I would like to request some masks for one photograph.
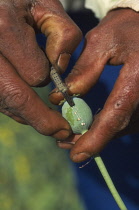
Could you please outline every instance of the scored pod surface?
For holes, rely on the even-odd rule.
[[[93,120],[93,116],[92,112],[90,108],[83,99],[74,97],[73,100],[75,104],[75,105],[71,107],[67,102],[64,103],[62,107],[62,115],[69,123],[72,129],[73,133],[78,134],[82,134],[86,132],[89,128],[91,125]]]
[[[69,107],[71,106],[66,102],[64,104],[62,108],[62,114],[64,118],[68,121],[73,131],[73,133],[78,134],[83,134],[88,130],[92,123],[93,119],[93,117],[92,112],[90,108],[85,102],[85,101],[79,98],[73,98],[73,100],[75,104],[73,107]],[[110,176],[100,156],[98,155],[97,155],[93,157],[106,183],[116,202],[120,209],[121,210],[127,210],[127,209],[118,192],[114,185],[113,181],[112,181]]]

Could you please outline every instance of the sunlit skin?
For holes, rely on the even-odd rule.
[[[48,84],[50,80],[49,75],[49,66],[50,62],[60,73],[64,72],[68,64],[71,55],[81,40],[82,38],[82,34],[80,30],[68,16],[64,10],[61,4],[58,0],[5,0],[1,0],[0,3],[0,67],[0,111],[5,114],[11,117],[17,121],[26,124],[28,124],[33,127],[42,134],[46,135],[50,135],[56,138],[65,139],[71,134],[71,129],[66,120],[62,118],[61,114],[48,108],[35,92],[30,87],[43,86]],[[36,41],[36,32],[41,32],[45,34],[47,38],[46,51],[46,55],[39,47]]]
[[[130,9],[118,9],[108,13],[106,17],[93,29],[87,33],[85,46],[83,51],[72,71],[66,79],[66,82],[69,87],[70,94],[77,93],[84,95],[96,84],[104,68],[107,63],[114,65],[124,64],[122,68],[113,89],[106,102],[102,110],[96,117],[89,131],[82,135],[74,135],[67,139],[68,142],[73,142],[69,144],[58,142],[59,147],[69,149],[71,149],[70,157],[74,162],[79,162],[97,154],[105,147],[108,142],[114,138],[127,134],[137,133],[139,129],[139,86],[138,82],[139,78],[139,14]],[[49,98],[55,103],[59,103],[62,97],[60,93],[53,93]]]
[[[138,83],[139,71],[139,14],[130,9],[119,9],[109,12],[96,28],[87,33],[86,38],[86,43],[82,54],[69,75],[66,80],[70,94],[79,94],[84,95],[96,84],[107,62],[114,65],[124,64],[114,87],[101,112],[96,116],[94,121],[90,130],[82,136],[78,135],[73,135],[70,127],[67,121],[62,118],[61,114],[48,108],[31,87],[42,86],[46,85],[50,82],[49,73],[49,62],[61,73],[64,72],[68,64],[71,55],[82,39],[82,34],[80,30],[68,16],[65,12],[59,0],[2,0],[0,2],[0,68],[0,111],[5,114],[22,123],[28,124],[36,129],[40,134],[53,136],[57,139],[72,142],[71,144],[57,143],[61,147],[71,149],[71,159],[77,163],[87,158],[100,152],[109,141],[118,136],[138,132],[138,121],[139,87]],[[46,56],[39,47],[36,41],[36,31],[40,31],[46,35],[47,39],[46,50]],[[50,97],[51,102],[58,104],[62,98],[61,93],[53,93]]]

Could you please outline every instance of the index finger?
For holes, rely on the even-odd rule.
[[[53,136],[57,138],[63,139],[69,136],[71,130],[69,125],[63,117],[57,112],[52,110],[48,107],[46,105],[39,97],[19,76],[16,72],[15,70],[10,64],[4,57],[0,56],[1,75],[0,80],[0,107],[6,110],[7,110],[16,116],[18,116],[25,120],[25,122],[33,127],[39,132],[44,135],[49,135]]]
[[[54,0],[48,1],[43,0],[40,2],[35,4],[33,8],[32,7],[32,12],[33,16],[38,28],[45,34],[47,38],[46,49],[46,53],[50,61],[54,67],[58,70],[62,72],[65,71],[65,70],[67,66],[71,55],[78,45],[82,38],[82,34],[80,30],[77,26],[70,18],[66,13],[62,5],[59,1]]]
[[[84,160],[93,155],[95,155],[101,151],[109,141],[115,137],[117,133],[123,130],[129,124],[131,117],[137,106],[139,102],[139,93],[138,82],[139,74],[137,66],[138,66],[137,62],[136,60],[136,65],[134,62],[134,69],[135,70],[131,71],[131,63],[128,62],[122,69],[120,74],[114,86],[113,90],[107,100],[102,111],[100,113],[96,118],[90,130],[82,136],[80,137],[71,151],[71,159],[76,162],[79,162]],[[133,70],[133,65],[132,68]]]
[[[85,40],[84,48],[79,58],[75,64],[72,70],[69,74],[65,80],[66,83],[69,88],[69,93],[72,94],[83,95],[85,94],[95,85],[99,78],[103,70],[105,65],[109,59],[111,55],[110,46],[100,38],[100,31],[98,34],[98,29],[96,28],[87,33]],[[57,104],[62,100],[62,95],[58,92],[52,92],[51,96],[50,94],[50,99],[52,103]]]

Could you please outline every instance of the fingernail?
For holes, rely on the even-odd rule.
[[[64,53],[60,54],[60,55],[57,62],[58,67],[60,70],[62,74],[66,69],[68,65],[71,55],[68,53]]]
[[[75,145],[75,142],[69,142],[65,140],[61,141],[63,140],[57,140],[57,143],[60,144],[68,144]]]
[[[92,156],[88,153],[83,152],[76,154],[71,157],[71,159],[75,162],[80,162],[85,160],[91,157]]]
[[[67,139],[72,133],[72,131],[68,123],[66,127],[67,128],[60,130],[54,134],[52,136],[58,140],[61,140],[59,141]]]
[[[50,96],[51,96],[51,95],[56,93],[56,94],[60,91],[56,89],[54,90],[53,90],[47,95]]]

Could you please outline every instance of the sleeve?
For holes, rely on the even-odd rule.
[[[120,8],[130,8],[138,12],[139,10],[139,0],[96,0],[98,1],[94,0],[85,0],[85,7],[92,10],[95,14],[95,15],[98,19],[102,19],[107,13],[109,11],[113,9]]]
[[[139,12],[139,0],[117,0],[119,1],[115,1],[115,3],[112,8],[112,9],[121,8],[130,8],[136,11],[137,12]]]

